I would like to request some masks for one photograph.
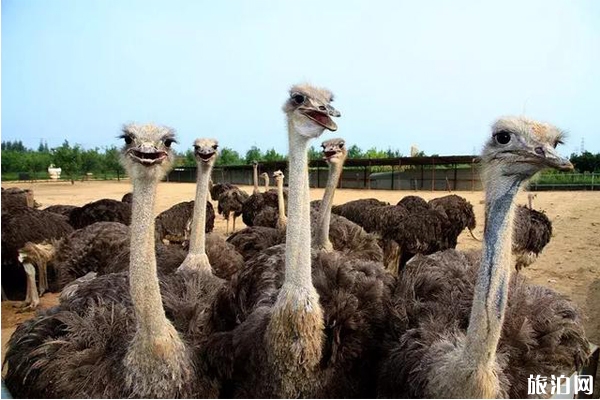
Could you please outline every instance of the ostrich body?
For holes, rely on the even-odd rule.
[[[472,398],[527,397],[525,377],[532,373],[544,376],[569,372],[585,360],[588,346],[576,307],[561,295],[549,289],[525,284],[522,280],[510,278],[512,231],[515,196],[525,180],[543,168],[571,169],[572,165],[557,154],[554,148],[560,141],[560,132],[554,127],[522,118],[504,118],[494,123],[492,136],[483,150],[484,177],[486,184],[486,226],[478,273],[474,274],[478,257],[449,250],[428,256],[418,256],[409,262],[397,285],[391,317],[390,345],[381,370],[379,395],[385,397],[453,397]]]
[[[112,199],[102,199],[87,204],[72,210],[69,216],[69,222],[75,229],[79,229],[96,222],[106,221],[119,222],[128,225],[131,223],[131,204]]]
[[[348,257],[381,262],[383,258],[383,254],[376,237],[365,232],[363,228],[341,216],[332,215],[333,202],[335,191],[342,173],[344,163],[347,157],[347,150],[343,139],[337,138],[324,141],[322,145],[323,155],[329,166],[329,175],[323,198],[317,207],[311,207],[311,228],[313,232],[313,244],[316,249],[327,251],[335,250],[342,252]]]
[[[44,209],[44,211],[51,212],[62,215],[68,218],[69,218],[71,212],[78,207],[73,205],[62,205],[58,204],[60,205],[53,205],[48,207]]]
[[[254,187],[253,194],[242,204],[242,218],[245,225],[249,227],[254,226],[265,226],[274,228],[277,226],[279,213],[278,212],[279,197],[277,191],[273,190],[266,190],[261,194],[258,188],[258,164],[255,160],[253,163]],[[268,189],[268,175],[265,181],[265,189]],[[284,190],[284,201],[287,202],[287,194]]]
[[[472,204],[462,197],[457,195],[449,195],[430,200],[428,204],[431,208],[440,212],[448,218],[450,228],[447,237],[449,248],[455,248],[457,244],[457,239],[464,229],[468,229],[471,235],[474,239],[479,240],[474,236],[473,231],[476,226],[476,220]]]
[[[235,186],[229,183],[220,183],[214,184],[212,183],[212,179],[209,179],[210,192],[211,198],[214,201],[218,201],[221,194],[222,194],[228,190],[235,188]]]
[[[516,258],[515,267],[517,272],[533,263],[549,242],[552,236],[552,223],[544,212],[533,209],[533,196],[529,193],[529,207],[518,205],[515,213],[512,251]]]
[[[194,352],[203,335],[193,329],[196,318],[203,318],[203,308],[197,309],[201,283],[197,274],[174,274],[158,283],[154,250],[154,198],[158,183],[171,167],[174,156],[170,146],[175,140],[171,129],[150,125],[128,125],[122,130],[125,144],[121,160],[133,181],[133,189],[130,264],[128,273],[106,275],[90,281],[98,288],[80,309],[68,301],[19,326],[11,338],[5,361],[7,367],[6,384],[14,395],[21,397],[195,397],[216,396],[216,389],[195,361]]]
[[[375,369],[372,363],[380,325],[385,318],[383,302],[391,278],[379,264],[347,259],[338,252],[311,251],[310,204],[307,163],[308,159],[307,151],[310,139],[319,136],[324,129],[336,130],[336,126],[330,117],[340,115],[329,103],[332,97],[328,92],[307,86],[295,86],[290,92],[290,98],[283,108],[288,117],[290,151],[288,219],[286,244],[273,247],[254,257],[232,281],[230,299],[232,311],[214,316],[222,325],[224,314],[232,321],[231,329],[213,336],[214,353],[230,352],[232,365],[228,370],[232,384],[225,396],[242,397],[349,397],[369,392],[373,385],[369,380]],[[235,327],[237,318],[243,322]]]
[[[122,196],[122,198],[121,201],[125,203],[130,203],[131,205],[132,201],[133,193],[131,192],[129,192]]]
[[[129,227],[117,222],[98,222],[75,231],[60,240],[37,244],[32,242],[26,243],[24,247],[19,250],[20,257],[23,261],[37,266],[40,271],[48,267],[53,273],[53,278],[48,286],[52,292],[59,291],[69,283],[91,272],[102,275],[113,271],[107,271],[107,267],[115,256],[125,249],[129,249],[129,242],[130,234]]]
[[[245,192],[236,187],[232,187],[218,196],[218,212],[227,220],[226,234],[229,234],[229,220],[233,213],[233,232],[235,232],[235,224],[236,220],[242,213],[242,208],[244,203],[250,196]]]
[[[159,214],[156,218],[155,225],[156,229],[155,236],[157,241],[182,244],[188,240],[192,221],[195,201],[180,202]],[[206,205],[206,211],[205,232],[213,232],[215,216],[214,209],[211,203],[207,200]]]
[[[264,192],[270,191],[269,190],[269,185],[270,183],[269,174],[265,172],[264,172],[260,174],[260,177],[263,178],[264,184]]]
[[[22,275],[19,258],[19,250],[28,242],[40,243],[46,240],[59,239],[70,234],[73,230],[66,217],[54,213],[25,206],[20,206],[7,211],[3,211],[1,228],[3,289],[7,292],[9,298],[21,294],[22,282],[26,281],[25,302],[16,304],[21,306],[35,308],[39,302],[39,297],[48,287],[45,267],[39,270],[39,293],[35,278],[36,272],[34,266],[28,262],[24,266],[26,276]]]
[[[1,197],[2,211],[9,210],[20,206],[29,207],[33,208],[35,204],[34,198],[32,190],[26,189],[14,188],[10,188],[6,189],[2,188],[1,193]]]

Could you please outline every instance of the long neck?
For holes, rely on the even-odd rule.
[[[265,176],[264,189],[264,190],[266,193],[269,189],[269,177],[267,176]]]
[[[253,167],[253,182],[254,186],[253,193],[255,194],[259,193],[258,184],[258,168],[256,164],[254,164]]]
[[[310,201],[308,179],[308,160],[307,151],[309,139],[294,132],[290,122],[289,133],[289,171],[288,220],[286,235],[286,267],[285,282],[307,288],[312,288],[311,267],[311,236],[309,218]]]
[[[500,337],[507,300],[508,288],[511,266],[511,253],[513,222],[514,201],[523,180],[516,176],[494,176],[488,183],[486,190],[486,218],[482,256],[466,340],[464,357],[475,362],[482,367],[489,366],[495,359],[497,345]]]
[[[282,229],[286,227],[287,223],[287,219],[285,211],[285,206],[283,186],[283,181],[282,177],[277,179],[278,199],[278,227]]]
[[[320,206],[320,211],[318,223],[318,228],[316,246],[321,249],[332,250],[333,247],[330,241],[329,236],[331,213],[335,191],[341,175],[343,164],[342,162],[335,162],[330,164],[329,173],[326,189]]]
[[[206,208],[208,187],[208,183],[211,175],[212,167],[212,163],[205,164],[205,163],[199,161],[198,166],[196,193],[194,208],[193,220],[190,239],[189,254],[196,255],[205,254],[205,235],[206,213]]]
[[[130,265],[129,270],[130,292],[138,323],[138,329],[141,334],[156,335],[171,324],[165,317],[158,281],[154,244],[154,209],[157,181],[150,179],[136,179],[133,184],[132,215],[130,230],[131,234],[130,249]]]

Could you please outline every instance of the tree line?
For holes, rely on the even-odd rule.
[[[21,141],[1,141],[2,155],[1,169],[4,180],[8,178],[10,174],[27,173],[34,179],[47,177],[47,168],[52,164],[62,169],[61,176],[72,181],[88,173],[104,177],[114,177],[118,179],[125,173],[119,162],[120,150],[115,146],[103,148],[83,149],[79,144],[71,145],[66,139],[61,146],[54,148],[49,148],[46,142],[41,141],[37,149],[26,148]],[[244,155],[228,147],[223,147],[217,160],[217,165],[247,165],[254,161],[265,162],[286,160],[287,156],[279,153],[273,148],[264,151],[253,145]],[[600,172],[600,153],[594,154],[587,151],[579,154],[572,154],[570,159],[578,172]],[[374,147],[366,150],[361,149],[356,144],[348,148],[348,158],[394,158],[403,156],[401,152],[390,148],[383,150]],[[185,151],[177,154],[175,166],[195,166],[196,162],[192,149]],[[313,160],[322,158],[321,149],[313,146],[309,150],[309,158]],[[417,156],[425,156],[425,152],[420,152]]]

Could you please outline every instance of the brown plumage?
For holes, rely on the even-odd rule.
[[[129,192],[122,196],[122,198],[121,201],[125,203],[130,203],[132,202],[133,194],[132,192]]]
[[[25,287],[25,274],[18,260],[18,251],[28,242],[40,243],[46,240],[59,239],[71,233],[73,230],[66,217],[54,213],[25,206],[13,208],[9,211],[2,211],[1,237],[2,247],[2,285],[4,290],[9,298],[22,297]]]
[[[220,195],[229,190],[238,188],[234,185],[229,183],[219,183],[215,184],[210,184],[210,188],[209,189],[212,201],[218,201],[220,196]]]
[[[73,210],[79,207],[72,205],[53,205],[43,209],[46,211],[51,212],[62,215],[68,218],[72,210]]]
[[[1,193],[1,203],[2,211],[7,211],[13,208],[23,206],[30,207],[34,207],[35,204],[32,190],[18,188],[8,188],[6,189],[2,188]]]
[[[87,204],[72,210],[69,216],[69,222],[75,229],[79,229],[96,222],[108,221],[117,222],[127,225],[131,224],[131,204],[111,199],[101,199]]]
[[[229,228],[229,218],[233,213],[233,221],[234,219],[233,229],[235,232],[235,220],[241,215],[244,202],[248,200],[249,195],[245,192],[236,187],[233,187],[218,194],[218,211],[227,221],[227,228]]]
[[[409,212],[411,212],[417,209],[425,209],[429,208],[428,203],[422,198],[418,196],[413,195],[409,195],[404,197],[398,201],[397,205],[401,205],[405,207]]]
[[[447,217],[449,222],[447,234],[448,248],[455,248],[457,244],[457,239],[464,229],[468,229],[472,232],[476,225],[476,220],[472,204],[462,197],[457,195],[449,195],[430,200],[428,204],[433,209],[442,213]]]
[[[276,227],[276,225],[278,214],[278,195],[276,190],[272,189],[266,192],[253,194],[242,204],[242,214],[243,222],[248,226],[252,226],[257,225],[261,226]],[[287,206],[287,194],[284,190],[284,198]]]
[[[538,211],[518,204],[515,212],[513,238],[513,253],[516,258],[516,262],[515,267],[518,272],[522,267],[526,267],[533,263],[549,242],[552,236],[552,223],[544,212]]]
[[[17,397],[101,397],[121,398],[140,397],[216,397],[218,393],[216,383],[195,354],[205,340],[207,332],[196,328],[203,326],[210,297],[221,280],[213,276],[186,270],[164,277],[160,282],[155,274],[154,243],[152,234],[146,236],[143,232],[154,232],[152,213],[157,184],[168,171],[175,157],[170,147],[174,140],[172,129],[150,125],[129,125],[122,130],[125,143],[121,160],[134,182],[133,221],[131,228],[131,254],[128,273],[102,275],[87,283],[96,289],[86,293],[85,282],[75,293],[85,293],[84,305],[77,306],[73,298],[67,298],[58,306],[20,325],[11,338],[5,360],[7,386]]]
[[[182,202],[176,204],[159,214],[155,220],[155,240],[160,241],[167,240],[172,243],[182,244],[188,240],[190,232],[190,226],[193,216],[194,200],[190,201]],[[211,203],[207,201],[206,206],[206,213],[205,232],[213,232],[215,216],[214,209]]]
[[[383,330],[386,320],[386,304],[394,279],[382,268],[381,264],[349,258],[338,252],[332,253],[312,251],[312,278],[324,312],[324,347],[320,366],[315,370],[314,385],[304,396],[313,397],[357,397],[370,398],[374,396],[374,386]],[[240,273],[232,279],[230,292],[220,294],[227,298],[219,300],[231,306],[213,311],[213,324],[223,330],[210,339],[212,348],[208,352],[222,352],[217,359],[221,362],[228,359],[232,364],[223,364],[213,367],[226,372],[230,383],[221,394],[226,397],[272,397],[281,390],[280,383],[273,373],[262,341],[271,317],[271,308],[275,302],[283,281],[284,269],[285,243],[268,249],[251,259]],[[235,321],[242,322],[236,327]]]
[[[417,397],[428,396],[424,389],[427,378],[423,372],[435,364],[434,356],[428,353],[429,347],[443,338],[453,341],[453,332],[465,331],[468,325],[480,258],[480,251],[460,252],[452,249],[426,256],[416,255],[406,266],[396,285],[392,299],[392,311],[390,315],[390,325],[386,340],[387,354],[381,370],[378,395],[382,397]],[[508,305],[498,349],[499,357],[502,361],[503,376],[501,376],[506,396],[513,398],[528,398],[526,377],[530,374],[548,376],[568,372],[574,365],[577,369],[586,361],[588,344],[583,331],[580,310],[564,296],[548,288],[527,283],[526,278],[515,275],[510,280]]]
[[[582,366],[588,356],[589,344],[583,331],[582,319],[576,306],[562,295],[550,289],[528,284],[523,277],[510,273],[514,209],[514,200],[525,181],[536,173],[546,168],[568,170],[573,168],[572,163],[558,155],[555,149],[563,134],[557,128],[521,117],[506,117],[496,122],[482,152],[483,179],[486,190],[486,223],[482,250],[478,258],[475,252],[465,253],[449,250],[429,255],[418,255],[408,262],[405,269],[398,279],[391,306],[387,344],[380,375],[379,397],[417,397],[482,398],[527,397],[527,376],[569,375]]]

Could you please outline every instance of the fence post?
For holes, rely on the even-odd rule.
[[[594,188],[594,178],[595,174],[596,173],[592,172],[591,183],[591,189],[593,192]]]

